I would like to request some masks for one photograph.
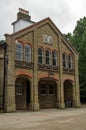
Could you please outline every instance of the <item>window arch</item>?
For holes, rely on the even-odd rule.
[[[63,53],[63,67],[66,68],[67,68],[67,54],[65,53]]]
[[[45,54],[46,60],[46,65],[50,65],[50,50],[46,50]]]
[[[57,52],[56,51],[52,51],[52,64],[53,66],[57,66]]]
[[[18,42],[16,44],[16,60],[21,61],[22,61],[23,57],[22,59],[23,48],[22,43]]]
[[[26,44],[24,48],[25,50],[25,62],[31,62],[31,46],[27,44]]]
[[[68,68],[72,69],[73,67],[73,59],[72,55],[68,55]]]
[[[43,53],[43,48],[38,48],[38,62],[39,64],[43,64],[43,55],[44,51]]]

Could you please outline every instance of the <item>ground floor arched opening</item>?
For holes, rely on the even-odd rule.
[[[56,80],[50,79],[41,79],[38,84],[38,90],[39,96],[38,94],[39,99],[39,103],[40,109],[44,109],[48,108],[48,109],[52,108],[56,108],[57,106],[57,85],[55,81]]]
[[[66,109],[68,107],[73,107],[73,86],[70,80],[65,80],[64,85],[64,99]]]
[[[16,105],[16,110],[29,110],[30,108],[30,82],[28,78],[26,77],[19,77],[16,79],[15,88],[16,86],[15,91]]]

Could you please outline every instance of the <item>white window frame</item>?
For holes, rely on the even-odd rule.
[[[17,41],[16,44],[16,60],[21,61],[22,61],[23,57],[22,54],[23,56],[23,47],[22,43],[21,43]],[[20,59],[19,57],[20,55]]]
[[[43,59],[44,55],[43,57],[44,53],[43,48],[39,48],[38,49],[38,64],[43,64],[44,63]],[[41,54],[39,54],[39,49],[41,50]],[[40,63],[40,59],[41,57],[41,61]]]
[[[43,42],[48,44],[52,45],[53,41],[53,37],[49,35],[43,34]]]
[[[24,47],[24,58],[25,62],[31,62],[31,46],[28,44],[27,43]],[[27,50],[26,51],[26,49],[27,49]]]

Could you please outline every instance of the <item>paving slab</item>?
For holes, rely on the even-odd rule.
[[[19,111],[21,112],[11,113],[0,113],[0,130],[86,130],[86,108],[80,108],[78,109],[67,109],[63,110],[53,109],[48,109],[42,110],[35,112],[23,112]]]

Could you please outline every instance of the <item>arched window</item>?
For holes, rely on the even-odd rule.
[[[57,66],[57,55],[56,51],[52,51],[52,64],[53,66]]]
[[[38,62],[39,64],[43,64],[43,49],[42,48],[38,48]]]
[[[46,65],[50,65],[50,50],[46,50],[45,56],[46,58]]]
[[[31,46],[27,44],[25,46],[25,62],[31,62]]]
[[[72,55],[68,55],[68,68],[72,69],[73,67],[73,59]]]
[[[63,67],[66,68],[67,68],[67,54],[65,53],[63,53]]]
[[[22,44],[19,42],[17,42],[16,45],[16,60],[21,61],[22,61],[23,57],[22,59],[23,48]]]

